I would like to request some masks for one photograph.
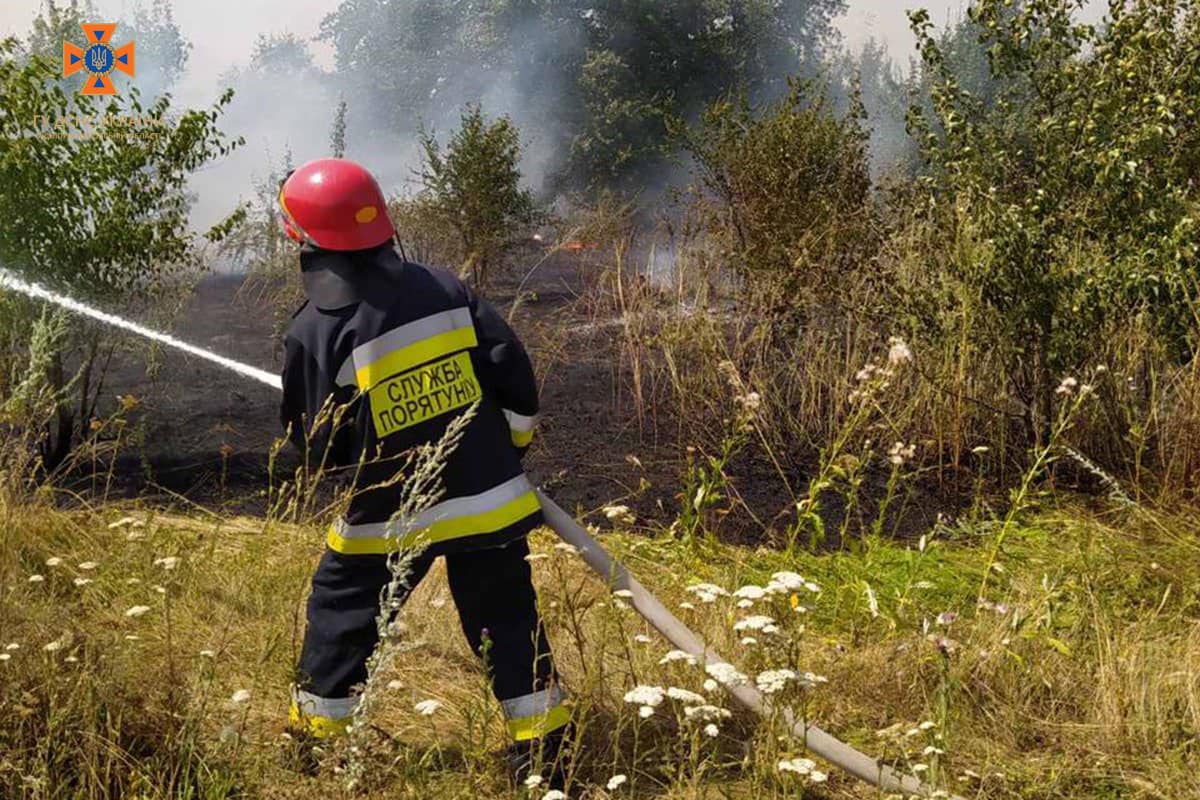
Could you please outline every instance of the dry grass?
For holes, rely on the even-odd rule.
[[[1132,512],[1119,517],[1072,507],[1043,509],[1008,536],[985,606],[976,605],[988,527],[936,534],[923,550],[875,540],[859,554],[794,554],[613,534],[607,543],[671,605],[693,604],[679,613],[749,674],[784,666],[826,675],[830,683],[794,697],[830,730],[903,765],[928,764],[934,777],[970,798],[1190,797],[1200,792],[1192,765],[1200,752],[1200,570],[1196,519]],[[4,662],[0,730],[0,788],[11,797],[425,797],[512,796],[495,755],[504,745],[503,726],[480,669],[465,648],[441,571],[433,573],[404,612],[409,650],[398,659],[364,755],[370,780],[353,794],[346,790],[336,747],[316,778],[289,770],[284,725],[291,665],[297,653],[308,575],[321,550],[318,530],[248,518],[187,517],[134,508],[71,513],[8,502],[0,560],[0,646],[19,643]],[[685,722],[669,699],[645,722],[621,696],[637,684],[705,691],[696,668],[658,663],[668,648],[547,534],[538,535],[535,568],[543,607],[586,741],[571,797],[605,797],[607,779],[618,772],[631,778],[613,797],[789,797],[801,790],[773,769],[778,759],[799,754],[741,715],[721,724],[721,736],[712,740]],[[788,597],[767,598],[742,611],[727,597],[706,605],[685,587],[700,580],[724,586],[762,585],[779,569],[795,570],[822,587],[820,595],[802,592],[807,614],[792,613]],[[743,645],[731,624],[748,613],[776,616],[783,632]],[[809,797],[869,797],[871,793],[835,773],[828,783],[802,791]],[[443,705],[431,718],[414,713],[413,705],[431,697]],[[927,719],[932,729],[904,735]],[[876,734],[894,725],[895,739]]]

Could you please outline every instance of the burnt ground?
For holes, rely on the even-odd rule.
[[[100,413],[113,409],[117,395],[134,395],[140,404],[129,416],[130,442],[110,467],[89,464],[74,472],[65,485],[86,496],[139,497],[169,505],[194,503],[230,511],[255,512],[265,508],[262,493],[270,478],[272,448],[281,433],[277,392],[192,356],[165,350],[151,352],[135,342],[114,357],[106,374]],[[575,309],[580,284],[575,269],[561,264],[542,269],[524,288],[512,322],[530,350],[542,382],[543,413],[540,434],[526,461],[530,474],[566,507],[592,511],[612,501],[627,502],[648,514],[663,515],[670,507],[679,469],[665,447],[657,447],[624,408],[612,328],[590,327]],[[211,276],[202,280],[170,332],[184,340],[271,372],[281,369],[276,310],[240,276]],[[298,462],[289,448],[283,448],[274,462],[276,480],[287,478]],[[504,313],[512,310],[516,287],[499,287],[488,295]],[[652,485],[636,499],[623,499],[640,487],[644,478]]]
[[[631,399],[629,370],[622,357],[619,325],[597,324],[581,299],[582,263],[573,259],[544,264],[524,287],[514,308],[515,286],[500,286],[486,293],[511,320],[532,354],[542,385],[542,425],[525,465],[533,478],[568,509],[592,514],[610,502],[629,505],[643,521],[667,524],[676,516],[684,464],[681,440],[693,438],[663,405],[652,402],[638,415]],[[276,391],[174,350],[148,353],[140,344],[115,357],[106,376],[104,396],[110,409],[117,395],[134,395],[140,404],[130,416],[131,442],[111,466],[86,465],[66,483],[84,496],[139,497],[169,506],[197,504],[211,509],[247,513],[263,512],[272,466],[269,455],[281,432]],[[265,370],[279,371],[281,354],[277,341],[278,313],[259,292],[249,290],[240,276],[210,276],[199,284],[172,331],[178,337]],[[786,523],[777,514],[788,506],[783,487],[773,470],[752,464],[735,464],[733,492],[745,502],[721,521],[721,537],[746,542],[763,542],[763,524]],[[930,495],[906,501],[901,535],[927,531],[945,499]],[[297,457],[285,446],[274,462],[276,484],[292,475]],[[835,497],[825,507],[827,529],[836,531],[841,513]],[[805,467],[788,480],[803,488]]]

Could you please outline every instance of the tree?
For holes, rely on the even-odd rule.
[[[459,233],[467,260],[465,267],[469,269],[477,286],[485,285],[499,259],[520,237],[522,230],[534,224],[539,215],[532,193],[520,187],[519,163],[521,154],[519,133],[507,117],[488,123],[479,106],[470,106],[462,115],[460,128],[452,136],[444,151],[432,133],[423,133],[421,140],[424,156],[421,178],[424,193],[435,211]]]
[[[973,257],[949,260],[950,278],[977,293],[1001,334],[982,346],[1005,355],[1015,393],[1025,407],[1030,440],[1044,441],[1055,415],[1056,389],[1062,377],[1082,368],[1097,342],[1134,319],[1148,320],[1178,358],[1188,358],[1197,346],[1193,313],[1200,291],[1197,167],[1200,163],[1200,135],[1195,98],[1200,96],[1200,6],[1186,0],[1138,0],[1110,4],[1110,17],[1103,26],[1080,24],[1073,18],[1081,3],[1065,0],[1012,4],[1003,0],[979,0],[968,11],[988,60],[995,96],[983,96],[963,83],[923,11],[911,15],[926,71],[932,78],[932,118],[917,107],[911,119],[926,161],[917,207],[976,248]]]
[[[186,185],[190,173],[236,146],[220,135],[215,123],[230,96],[224,95],[212,109],[174,114],[165,96],[144,108],[135,94],[107,99],[68,94],[59,80],[60,63],[39,57],[18,60],[15,40],[0,45],[0,184],[0,258],[27,277],[86,300],[129,308],[150,305],[187,264],[194,238],[187,228],[189,207]],[[73,321],[70,333],[52,355],[50,381],[58,395],[57,419],[45,451],[46,466],[55,466],[83,434],[96,401],[97,384],[92,371],[104,341],[85,325]],[[65,374],[68,363],[80,363],[79,377],[73,381]],[[73,408],[64,391],[70,386],[80,394]]]

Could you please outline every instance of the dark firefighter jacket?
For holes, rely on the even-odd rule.
[[[531,440],[539,401],[531,362],[518,338],[496,310],[449,273],[405,261],[390,244],[373,250],[342,254],[305,247],[300,258],[309,301],[296,313],[285,336],[282,419],[292,441],[306,454],[310,468],[319,464],[353,476],[353,495],[346,515],[333,524],[327,538],[330,549],[348,555],[388,553],[398,548],[423,547],[432,555],[501,546],[531,531],[541,520],[540,506],[521,465],[521,455]],[[414,466],[409,456],[417,445],[439,442],[450,423],[474,406],[476,411],[445,463],[440,479],[427,485],[439,495],[420,510],[403,508]]]

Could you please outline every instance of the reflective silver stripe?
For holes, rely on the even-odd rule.
[[[335,381],[336,385],[340,387],[351,387],[357,385],[356,372],[352,355],[344,361],[336,376]]]
[[[561,705],[566,698],[565,693],[557,686],[550,689],[508,700],[502,701],[504,716],[509,720],[523,719],[544,714]]]
[[[469,308],[463,307],[434,314],[396,328],[356,348],[353,352],[353,359],[356,370],[360,370],[395,351],[440,334],[463,328],[473,327],[473,320]]]
[[[504,414],[511,430],[517,431],[525,433],[531,432],[536,428],[538,420],[538,416],[527,416],[505,409]]]
[[[293,699],[297,707],[303,715],[310,717],[321,717],[333,720],[343,720],[352,716],[358,704],[358,697],[340,698],[323,698],[305,691],[293,690]]]
[[[334,523],[334,531],[344,539],[402,537],[414,532],[423,530],[440,521],[471,516],[493,510],[513,501],[533,491],[533,487],[526,475],[522,474],[481,494],[451,499],[433,506],[408,520],[396,519],[387,522],[355,524],[351,525],[340,519]]]

